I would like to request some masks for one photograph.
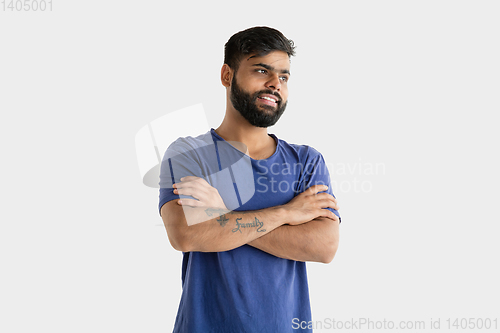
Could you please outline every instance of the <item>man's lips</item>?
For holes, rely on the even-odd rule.
[[[277,104],[280,100],[277,96],[270,94],[263,94],[258,97],[259,100],[265,104],[273,106],[276,106]]]

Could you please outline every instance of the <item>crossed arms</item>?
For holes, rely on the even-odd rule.
[[[246,244],[281,258],[299,261],[313,261],[327,263],[331,262],[338,248],[339,236],[339,218],[327,208],[332,208],[338,210],[337,201],[332,195],[322,192],[328,188],[324,185],[314,185],[295,197],[286,204],[253,211],[228,211],[217,190],[201,178],[189,176],[183,178],[180,183],[174,185],[174,193],[193,196],[196,200],[190,199],[171,200],[161,207],[161,215],[167,231],[169,241],[176,250],[187,252],[197,251],[206,252],[228,251]]]

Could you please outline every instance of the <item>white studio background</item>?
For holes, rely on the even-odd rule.
[[[441,319],[441,330],[445,330],[447,318],[495,318],[500,312],[498,257],[499,218],[495,208],[499,200],[498,119],[493,113],[499,111],[500,5],[497,1],[410,1],[236,2],[90,1],[53,1],[51,11],[0,10],[0,90],[2,169],[0,176],[2,199],[1,219],[0,332],[169,332],[174,324],[181,288],[181,254],[171,249],[157,209],[157,190],[142,185],[135,154],[134,136],[141,127],[167,113],[202,102],[210,125],[217,128],[224,114],[225,95],[219,79],[224,43],[235,32],[260,24],[275,27],[297,43],[297,56],[293,58],[289,106],[282,120],[269,131],[290,142],[310,145],[322,152],[329,166],[342,217],[340,249],[331,265],[308,263],[313,318],[318,321],[333,317],[340,322],[365,318],[375,321],[425,321],[428,332],[430,320]]]

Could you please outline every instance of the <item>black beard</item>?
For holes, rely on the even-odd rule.
[[[286,109],[287,102],[283,103],[278,93],[274,93],[270,90],[264,90],[256,92],[252,95],[243,91],[237,84],[235,79],[236,75],[234,75],[232,81],[230,99],[235,109],[253,126],[266,128],[275,124]],[[260,110],[256,103],[258,96],[263,94],[270,94],[276,96],[278,100],[276,108],[269,105],[264,105],[260,106],[265,110]]]

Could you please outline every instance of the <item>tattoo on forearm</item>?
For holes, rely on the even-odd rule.
[[[209,216],[217,215],[219,217],[215,220],[221,225],[219,226],[224,227],[227,223],[229,220],[230,219],[226,217],[226,213],[228,213],[228,211],[218,208],[209,208],[205,210],[206,214]]]
[[[236,218],[236,228],[232,229],[232,232],[237,232],[238,230],[241,234],[241,229],[239,228],[252,228],[257,227],[257,232],[264,232],[267,230],[261,228],[265,225],[264,224],[263,222],[258,220],[257,217],[255,217],[253,222],[247,223],[240,223],[239,221],[243,220],[241,219],[243,218]]]
[[[217,216],[216,220],[222,228],[225,226],[229,220],[229,218],[225,216],[228,214],[230,215],[235,214],[239,215],[249,213],[246,211],[232,211],[226,210],[219,208],[206,208],[205,213],[209,216]],[[238,230],[241,234],[241,228],[257,228],[257,232],[265,232],[267,229],[263,229],[264,223],[260,221],[255,217],[253,222],[247,223],[239,223],[243,218],[236,218],[236,228],[233,229],[232,232],[237,232]]]
[[[218,218],[215,220],[221,225],[219,226],[224,227],[229,220],[230,219],[226,218],[225,214],[222,215]]]

